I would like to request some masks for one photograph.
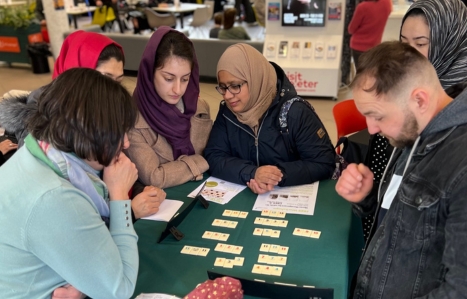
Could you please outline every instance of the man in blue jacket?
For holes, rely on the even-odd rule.
[[[467,145],[467,89],[453,100],[444,91],[430,62],[415,49],[399,42],[386,42],[361,55],[358,73],[351,85],[357,107],[366,118],[370,134],[383,134],[395,148],[381,181],[378,196],[368,196],[373,184],[373,174],[365,165],[350,164],[340,177],[335,190],[347,200],[355,205],[355,209],[362,215],[375,212],[374,235],[367,245],[358,273],[353,298],[427,298],[467,298],[467,199],[467,157],[464,152]]]

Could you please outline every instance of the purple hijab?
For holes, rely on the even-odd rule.
[[[199,68],[195,53],[193,57],[193,67],[188,85],[185,93],[182,97],[184,102],[185,109],[183,114],[176,106],[164,101],[157,93],[154,84],[155,61],[156,51],[162,38],[169,32],[175,32],[180,34],[193,46],[191,41],[182,33],[166,26],[162,26],[157,29],[151,37],[144,51],[139,68],[136,87],[133,96],[135,99],[140,113],[152,129],[157,133],[165,137],[173,150],[173,155],[175,160],[182,155],[191,155],[195,153],[193,146],[190,139],[191,118],[196,112],[199,93]]]

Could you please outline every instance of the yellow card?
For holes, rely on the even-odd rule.
[[[253,233],[253,235],[261,236],[263,232],[263,229],[259,228],[256,228]]]
[[[314,229],[311,233],[310,237],[313,238],[319,239],[321,232],[319,231],[314,231]]]
[[[247,218],[248,212],[242,212],[244,211],[240,212],[239,216],[237,217],[242,218]]]
[[[287,255],[289,248],[290,247],[285,246],[281,246],[279,249],[278,254],[285,255]]]
[[[271,237],[275,238],[279,238],[280,236],[280,231],[278,230],[272,230],[271,235]]]
[[[239,217],[240,211],[232,211],[231,217]]]
[[[270,215],[270,211],[268,210],[264,210],[261,212],[261,216],[269,216]]]
[[[281,276],[282,271],[282,267],[279,267],[275,266],[277,267],[272,267],[270,274],[270,275],[277,276]]]
[[[209,248],[200,248],[200,249],[197,255],[200,256],[207,256],[210,250]]]
[[[220,257],[216,258],[214,265],[214,266],[223,267],[226,259],[225,258],[221,258]]]
[[[243,266],[244,262],[244,259],[246,258],[242,257],[235,257],[234,260],[234,265],[237,266]]]
[[[209,231],[205,231],[205,232],[202,236],[202,238],[208,239],[212,239],[213,232]]]
[[[225,268],[233,268],[234,264],[234,260],[232,259],[226,259],[223,266]]]
[[[263,224],[265,218],[257,217],[256,216],[254,223],[255,224]]]
[[[260,248],[259,251],[264,252],[269,252],[269,250],[271,246],[272,245],[268,244],[263,243]]]

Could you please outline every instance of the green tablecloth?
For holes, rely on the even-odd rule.
[[[282,231],[279,238],[252,235],[255,227],[265,228],[265,226],[253,224],[254,218],[260,216],[260,212],[252,211],[256,196],[247,188],[224,206],[212,202],[207,210],[199,202],[178,228],[185,234],[184,240],[178,241],[171,235],[158,245],[157,241],[167,223],[144,220],[140,220],[135,223],[135,229],[139,237],[138,245],[140,260],[138,279],[134,296],[143,293],[168,293],[182,297],[195,288],[197,284],[207,280],[206,270],[209,270],[247,279],[260,279],[269,282],[278,282],[312,286],[319,288],[334,288],[334,298],[343,299],[347,297],[347,292],[349,279],[356,269],[362,248],[361,223],[352,215],[351,205],[337,195],[334,189],[335,181],[324,181],[319,184],[318,196],[313,216],[287,214],[288,226],[284,228],[270,228]],[[257,260],[261,243],[275,244],[289,246],[287,263],[280,277],[250,273]],[[183,209],[192,201],[186,196],[198,186],[201,182],[190,182],[180,186],[166,189],[168,199],[184,200]],[[236,256],[245,257],[244,266],[230,269],[213,266],[216,257],[234,258]],[[207,257],[180,254],[184,245],[211,248]],[[244,247],[240,255],[213,251],[218,242],[235,245],[240,245]],[[291,233],[296,227],[322,231],[320,239],[315,239],[295,236]],[[201,237],[206,230],[230,234],[228,241],[207,240]],[[215,218],[238,221],[236,229],[211,226],[212,222]],[[221,215],[225,209],[244,211],[249,212],[247,219],[225,217]]]

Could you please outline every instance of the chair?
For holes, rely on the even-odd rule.
[[[209,12],[209,6],[206,5],[205,7],[196,8],[196,9],[193,14],[193,18],[190,24],[191,28],[195,30],[200,29],[204,25],[211,19],[212,15],[210,17]],[[203,30],[201,30],[201,35],[203,35]]]
[[[108,7],[104,5],[103,7],[97,8],[94,14],[90,25],[98,25],[100,26],[102,31],[106,32],[108,31],[112,31],[113,26],[115,19],[116,21],[116,16],[114,11],[112,7]]]
[[[204,4],[207,6],[208,6],[208,11],[209,19],[212,19],[213,18],[215,2],[214,0],[206,0]]]
[[[365,118],[357,109],[355,103],[353,99],[350,99],[336,104],[333,108],[333,114],[337,130],[337,137],[338,139],[342,137],[362,130],[368,127]],[[339,155],[340,153],[340,148],[335,149]]]
[[[174,15],[172,14],[160,14],[154,11],[150,8],[145,7],[147,8],[144,8],[144,14],[146,15],[149,26],[154,30],[161,26],[165,26],[174,27],[176,26],[176,19]]]

